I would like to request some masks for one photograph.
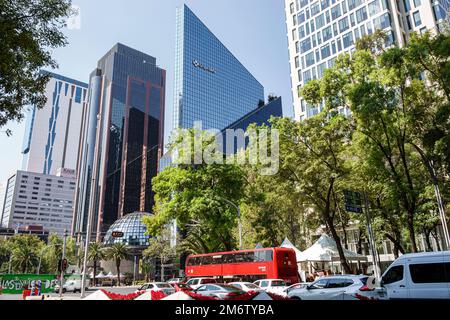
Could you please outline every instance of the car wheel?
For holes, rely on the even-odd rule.
[[[290,299],[297,300],[303,300],[301,298],[296,296],[293,296],[289,298],[292,298]]]
[[[66,293],[66,289],[64,287],[62,290],[62,293]]]

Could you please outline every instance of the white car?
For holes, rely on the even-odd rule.
[[[165,293],[163,294],[170,295],[174,293],[175,293],[175,289],[169,284],[164,282],[150,282],[152,283],[147,283],[143,285],[136,290],[136,292],[147,291],[161,291]]]
[[[337,276],[322,277],[310,284],[297,289],[291,289],[287,297],[300,300],[369,300],[373,299],[377,300],[383,297],[383,293],[381,289],[370,288],[367,285],[368,276],[360,275],[335,275]]]
[[[252,291],[256,292],[260,292],[264,291],[264,290],[255,284],[248,282],[232,282],[228,284],[231,285],[243,291],[248,292]]]
[[[201,277],[197,278],[193,278],[189,279],[186,283],[188,285],[194,290],[205,284],[213,284],[217,283],[217,280],[213,278],[204,278]]]
[[[406,254],[401,256],[392,263],[382,276],[381,285],[385,291],[388,299],[450,299],[450,251],[434,252],[410,254]]]
[[[287,297],[290,292],[296,289],[300,289],[305,287],[311,284],[310,282],[305,282],[303,283],[297,283],[290,286],[283,290],[283,296],[285,296]]]
[[[261,279],[263,280],[258,280],[253,283],[258,286],[265,291],[280,295],[283,295],[283,292],[288,286],[284,280],[278,279]]]

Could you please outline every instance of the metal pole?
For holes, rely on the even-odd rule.
[[[443,230],[444,242],[448,251],[450,248],[450,237],[446,218],[440,191],[439,187],[436,183],[434,186],[435,191],[435,195],[437,199],[438,206],[440,218]]]
[[[12,274],[11,273],[12,259],[13,255],[11,252],[9,262],[8,274]]]
[[[65,228],[64,232],[63,249],[62,253],[61,266],[61,273],[59,293],[60,298],[62,298],[63,289],[64,281],[64,264],[66,245],[67,231]]]
[[[85,294],[85,285],[87,269],[88,257],[89,246],[91,237],[91,231],[96,200],[96,178],[98,167],[98,162],[99,152],[98,147],[100,136],[99,123],[101,119],[101,115],[100,112],[97,116],[96,143],[94,153],[93,167],[91,179],[91,185],[88,214],[88,220],[86,230],[85,249],[84,253],[83,266],[82,280],[81,293],[81,298],[84,298]],[[120,280],[120,274],[119,277]]]
[[[371,249],[372,257],[373,261],[374,275],[376,279],[380,279],[380,272],[378,260],[378,255],[375,242],[375,239],[371,223],[371,219],[369,210],[368,197],[366,192],[364,192],[365,205],[365,209],[367,224],[369,240],[369,244]]]
[[[241,214],[239,206],[237,206],[238,214],[238,221],[239,237],[239,249],[242,250],[243,241],[242,236],[242,227],[241,218]]]

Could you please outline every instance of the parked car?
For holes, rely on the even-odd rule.
[[[318,279],[309,285],[290,290],[287,297],[302,300],[355,300],[378,299],[384,294],[379,289],[369,288],[367,285],[368,276],[360,275],[335,275],[337,276],[323,277]]]
[[[291,290],[299,289],[303,288],[311,284],[310,282],[305,282],[303,283],[297,283],[290,286],[283,290],[283,296],[288,296],[289,292],[293,291]]]
[[[228,284],[231,285],[243,291],[248,292],[253,291],[258,292],[265,291],[254,283],[246,282],[232,282]]]
[[[253,283],[268,292],[269,292],[282,295],[284,290],[288,287],[285,281],[280,279],[261,279],[263,280],[258,280]]]
[[[143,285],[136,290],[136,292],[145,291],[161,291],[165,293],[163,294],[170,295],[174,293],[175,293],[175,289],[169,284],[164,282],[150,282],[152,283],[147,283]]]
[[[208,284],[202,285],[195,290],[194,291],[195,293],[206,296],[215,297],[220,299],[224,299],[226,297],[232,295],[240,295],[245,293],[245,291],[239,289],[231,285],[225,284],[218,284],[210,283],[212,284]]]
[[[391,264],[382,276],[381,283],[381,287],[384,289],[388,299],[450,299],[450,251],[436,252],[409,254],[402,255]]]
[[[192,291],[193,289],[192,287],[185,283],[172,283],[170,284],[177,292],[183,290]]]
[[[80,279],[71,279],[66,281],[63,285],[62,290],[63,293],[67,292],[71,292],[76,293],[77,291],[81,292],[82,286],[81,288],[82,280]],[[54,288],[54,293],[59,293],[60,288],[60,284],[56,284]],[[89,279],[85,279],[85,289],[87,290],[89,286]]]
[[[216,279],[212,278],[192,278],[185,283],[190,286],[194,290],[205,284],[215,283],[219,282]]]
[[[168,280],[167,283],[172,284],[178,283],[182,283],[183,281],[183,279],[181,278],[172,278]]]

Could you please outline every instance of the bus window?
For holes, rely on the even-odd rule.
[[[246,262],[245,255],[247,254],[243,253],[237,253],[235,254],[234,255],[236,264],[237,263],[241,263]]]
[[[249,252],[245,253],[245,261],[248,262],[254,262],[255,260],[255,253],[253,252]]]
[[[267,250],[266,252],[265,250],[265,260],[263,261],[273,261],[273,252],[271,250]]]
[[[234,263],[236,262],[235,259],[235,255],[233,254],[227,254],[223,256],[223,261],[224,259],[223,263],[226,264],[230,263]]]
[[[209,265],[213,264],[213,260],[212,256],[205,256],[203,257],[202,258],[202,265]]]
[[[213,256],[213,264],[222,264],[223,262],[222,256]]]

